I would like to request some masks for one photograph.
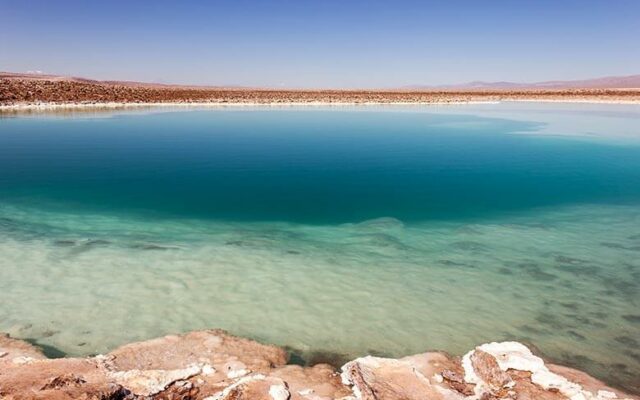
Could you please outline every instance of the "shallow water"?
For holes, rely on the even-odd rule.
[[[398,356],[436,348],[459,354],[484,341],[512,339],[534,344],[542,354],[588,371],[620,387],[640,392],[640,293],[640,110],[639,106],[498,104],[469,106],[312,109],[232,109],[99,115],[65,118],[53,115],[0,119],[0,330],[45,346],[51,355],[103,353],[123,343],[186,330],[220,327],[239,335],[288,346],[305,361],[339,361],[367,353]]]

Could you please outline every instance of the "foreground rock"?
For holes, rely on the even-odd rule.
[[[278,400],[374,400],[535,399],[605,400],[619,398],[637,399],[607,387],[602,382],[573,369],[546,364],[523,345],[515,342],[493,343],[482,345],[459,358],[433,352],[397,359],[365,357],[354,360],[343,366],[340,373],[330,366],[322,364],[311,367],[287,365],[287,354],[283,349],[232,336],[220,330],[208,330],[126,345],[108,354],[89,358],[48,359],[36,348],[22,341],[0,335],[0,399],[89,399]]]

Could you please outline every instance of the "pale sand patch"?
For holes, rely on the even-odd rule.
[[[285,107],[314,106],[341,106],[396,105],[402,106],[409,105],[443,105],[476,104],[499,104],[499,101],[454,101],[412,102],[299,102],[192,102],[159,102],[139,103],[117,102],[95,103],[32,103],[5,105],[0,105],[0,112],[5,111],[27,111],[79,109],[108,109],[158,107],[183,107],[188,108],[211,107],[217,108],[234,107],[248,107],[265,106],[276,107],[280,106]]]
[[[485,104],[496,104],[514,102],[555,103],[606,104],[623,104],[627,105],[640,104],[640,100],[604,99],[579,98],[557,99],[524,98],[520,99],[492,100],[483,101],[479,100],[469,101],[460,100],[442,101],[404,102],[385,102],[381,101],[355,102],[344,101],[330,102],[317,101],[303,102],[147,102],[141,103],[119,102],[91,103],[28,103],[5,105],[0,105],[0,112],[43,111],[68,110],[101,109],[156,108],[156,107],[207,108],[248,107],[297,107],[304,106],[315,107],[320,106],[324,107],[361,106],[389,105],[393,106],[422,105],[426,106],[437,105],[462,105]]]

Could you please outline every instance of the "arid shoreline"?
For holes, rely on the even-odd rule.
[[[603,104],[640,105],[640,99],[634,100],[594,99],[589,98],[581,99],[551,99],[521,98],[521,99],[463,101],[394,102],[349,102],[345,101],[323,102],[319,101],[299,102],[190,102],[107,102],[74,102],[65,103],[45,102],[21,103],[6,105],[0,105],[0,113],[13,113],[47,111],[64,111],[85,110],[89,111],[154,108],[219,108],[232,107],[236,108],[249,107],[317,107],[366,106],[435,106],[481,104],[496,104],[506,102],[517,102],[587,104]]]
[[[580,89],[456,90],[295,90],[251,89],[139,85],[130,85],[92,81],[88,82],[68,80],[15,78],[0,78],[0,111],[46,110],[65,109],[144,107],[167,106],[179,107],[188,106],[283,106],[372,105],[431,105],[481,103],[511,101],[640,104],[640,89]]]

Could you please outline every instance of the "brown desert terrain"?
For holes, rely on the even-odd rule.
[[[98,81],[80,78],[72,78],[49,75],[40,75],[9,73],[0,73],[0,107],[7,109],[11,108],[47,105],[97,105],[109,103],[140,104],[152,103],[207,104],[312,104],[316,103],[339,104],[415,104],[514,101],[556,101],[640,103],[640,89],[628,88],[505,88],[403,89],[369,89],[365,90],[311,89],[269,89],[166,85],[134,82]]]

